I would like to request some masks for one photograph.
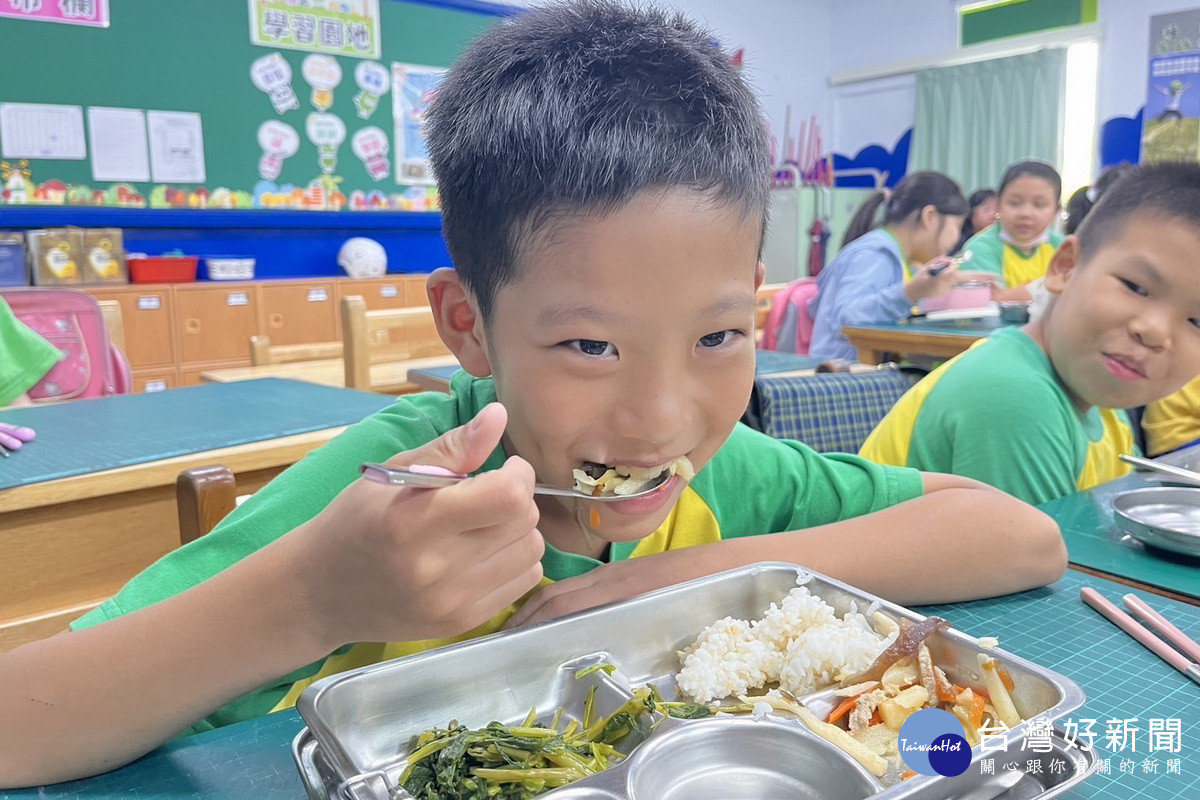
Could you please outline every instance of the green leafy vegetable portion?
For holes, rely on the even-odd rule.
[[[593,719],[596,686],[588,691],[582,722],[573,720],[560,727],[564,709],[559,708],[547,724],[538,724],[535,708],[518,727],[495,722],[474,731],[452,720],[447,727],[427,730],[410,739],[407,765],[398,783],[417,800],[525,800],[601,771],[624,760],[626,753],[616,748],[622,745],[636,746],[667,716],[685,719],[699,719],[719,713],[750,713],[752,706],[741,704],[715,707],[664,701],[653,685],[636,689],[628,700],[607,716]],[[577,679],[601,669],[610,674],[607,664],[578,671]]]

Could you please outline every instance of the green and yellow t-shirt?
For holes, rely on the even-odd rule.
[[[0,408],[9,405],[32,387],[63,357],[59,350],[15,317],[5,300],[0,297]]]
[[[874,512],[921,495],[924,486],[918,471],[880,466],[848,454],[819,455],[799,442],[773,439],[739,424],[712,460],[699,471],[661,527],[644,540],[611,545],[609,558],[616,561],[730,538],[809,528]],[[453,377],[450,395],[434,392],[407,396],[358,424],[296,464],[250,498],[208,535],[167,555],[132,580],[120,593],[71,625],[78,630],[136,610],[193,587],[312,518],[359,475],[358,466],[365,461],[379,462],[425,443],[472,418],[496,396],[491,379],[476,379],[461,371]],[[192,731],[204,730],[292,706],[300,692],[316,679],[348,669],[476,637],[498,630],[515,610],[512,606],[479,628],[452,639],[397,643],[362,643],[346,646],[321,660],[282,677],[233,702],[193,726]],[[547,548],[542,563],[548,581],[584,574],[601,564],[600,560]],[[482,470],[499,469],[506,456],[498,447]]]
[[[1090,408],[1084,415],[1075,408],[1041,347],[1019,328],[1003,328],[936,369],[903,396],[864,442],[859,454],[876,462],[970,477],[987,483],[1035,505],[1113,479],[1131,471],[1118,454],[1136,452],[1132,430],[1124,410]]]
[[[1045,276],[1051,259],[1064,238],[1053,231],[1049,232],[1047,241],[1040,243],[1030,252],[1026,252],[1001,239],[1001,227],[998,223],[992,225],[969,240],[963,248],[963,256],[970,252],[970,261],[962,266],[963,270],[990,272],[1001,277],[1006,287],[1011,288],[1022,286]]]
[[[1146,406],[1142,418],[1142,427],[1145,433],[1147,453],[1153,457],[1169,452],[1200,439],[1200,377],[1196,377],[1176,392]]]

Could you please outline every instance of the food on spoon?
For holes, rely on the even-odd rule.
[[[691,480],[695,474],[694,468],[687,456],[680,456],[667,464],[646,468],[618,464],[613,466],[586,461],[582,467],[573,470],[576,491],[594,496],[617,496],[630,495],[664,483],[671,476],[678,475],[685,480]]]

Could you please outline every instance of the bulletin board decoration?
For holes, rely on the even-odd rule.
[[[1147,99],[1143,116],[1142,143],[1142,161],[1192,161],[1200,159],[1200,8],[1151,17]]]
[[[430,184],[434,181],[429,162],[425,138],[425,129],[428,109],[447,70],[429,66],[404,63],[392,63],[393,87],[393,109],[397,155],[396,183]]]
[[[107,27],[109,23],[109,7],[108,0],[59,0],[55,2],[39,0],[4,0],[0,5],[0,16],[32,21],[39,21],[99,27]]]
[[[378,0],[315,0],[304,5],[297,5],[295,0],[248,0],[251,42],[256,45],[309,51],[342,56],[376,58],[380,56],[381,25]]]
[[[62,206],[164,209],[230,209],[372,211],[438,211],[438,193],[426,166],[413,168],[425,156],[419,134],[424,112],[413,104],[409,118],[419,138],[399,141],[393,94],[393,120],[388,122],[379,109],[395,91],[391,63],[420,64],[419,79],[439,75],[474,37],[517,10],[512,7],[390,0],[362,5],[389,34],[374,58],[294,49],[272,38],[269,46],[252,44],[247,33],[247,8],[258,14],[280,4],[295,9],[336,5],[328,0],[231,3],[163,3],[159,0],[123,0],[109,28],[35,24],[0,17],[0,73],[27,76],[0,86],[0,103],[82,108],[89,135],[94,133],[92,111],[127,120],[195,116],[203,140],[195,142],[204,168],[184,177],[132,178],[93,169],[91,137],[82,158],[0,157],[0,206]],[[187,56],[198,42],[204,42],[204,58]],[[425,86],[415,97],[427,100],[433,86]],[[408,161],[411,177],[400,174]],[[145,80],[151,68],[157,79]]]

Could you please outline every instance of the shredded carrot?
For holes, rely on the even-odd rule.
[[[861,694],[845,698],[839,705],[832,709],[825,721],[828,723],[833,723],[849,712],[856,704]]]
[[[881,713],[877,707],[873,712],[870,721],[871,725],[881,724],[883,721]]]
[[[589,514],[589,522],[592,528],[598,528],[600,521],[600,514],[598,508],[592,507]]]
[[[943,688],[942,682],[935,680],[938,698],[941,702],[953,702],[963,690],[961,686],[951,685],[949,691]]]
[[[999,666],[997,673],[1006,689],[1010,691],[1014,691],[1015,685],[1011,676],[1005,668]]]
[[[900,780],[906,780],[910,778],[914,777],[918,774],[912,770],[904,770],[900,775]]]
[[[985,709],[986,701],[982,695],[977,691],[973,690],[972,705],[968,718],[972,725],[977,729],[981,726]]]

